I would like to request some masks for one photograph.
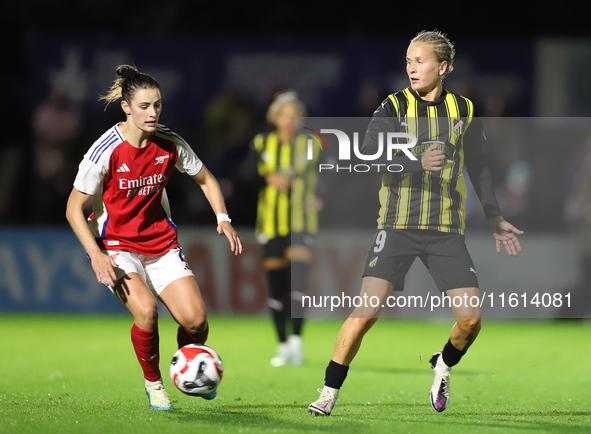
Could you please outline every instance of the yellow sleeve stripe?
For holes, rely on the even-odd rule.
[[[391,94],[388,97],[392,102],[394,106],[395,111],[397,115],[398,120],[400,121],[400,108],[398,100],[393,96],[395,95]]]

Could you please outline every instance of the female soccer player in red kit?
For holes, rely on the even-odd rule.
[[[131,331],[131,340],[145,378],[145,387],[152,410],[173,410],[159,370],[158,299],[166,306],[178,324],[177,340],[179,348],[190,343],[205,343],[209,329],[203,301],[193,274],[183,255],[177,239],[176,227],[170,217],[170,210],[165,188],[175,168],[188,174],[199,184],[217,217],[217,231],[228,238],[232,252],[237,255],[242,253],[242,242],[231,225],[217,181],[182,138],[158,122],[162,109],[160,87],[155,79],[131,66],[123,65],[116,69],[118,77],[108,93],[101,98],[109,103],[121,99],[121,106],[126,115],[126,121],[113,126],[93,144],[82,160],[67,206],[66,217],[89,256],[98,281],[106,285],[132,313],[134,321]],[[93,198],[93,212],[86,222],[82,209]],[[205,398],[213,400],[216,391]]]

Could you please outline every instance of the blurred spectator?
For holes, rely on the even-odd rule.
[[[26,96],[30,88],[30,75],[27,70],[30,60],[27,56],[30,40],[26,36],[28,27],[23,25],[18,18],[18,10],[22,5],[12,4],[3,4],[3,12],[0,17],[1,27],[5,36],[4,41],[10,41],[8,50],[4,50],[2,57],[4,67],[0,71],[0,81],[7,84],[3,89],[3,98],[2,121],[8,127],[4,128],[0,142],[0,223],[22,223],[29,213],[26,207],[28,201],[22,200],[32,187],[32,176],[22,176],[30,171],[31,140],[30,123],[31,114]]]
[[[249,107],[240,95],[236,92],[227,88],[222,88],[210,101],[207,106],[205,112],[206,152],[201,151],[201,159],[210,155],[221,155],[229,143],[241,143],[248,142],[252,136],[251,126],[252,122]]]
[[[366,81],[360,86],[358,100],[358,105],[353,115],[355,117],[367,117],[369,120],[376,109],[382,102],[384,100],[383,96],[388,93],[377,81],[369,80],[371,81]]]
[[[527,218],[526,218],[531,176],[531,169],[530,164],[522,160],[516,160],[511,163],[507,169],[505,176],[504,189],[497,191],[501,208],[505,216],[515,222],[516,225],[525,227]]]
[[[33,116],[34,152],[35,186],[35,205],[41,212],[32,216],[32,220],[47,223],[65,223],[63,209],[69,195],[77,167],[76,163],[71,161],[71,151],[81,131],[81,117],[79,111],[72,106],[64,89],[54,86],[50,91],[48,98],[37,108]]]
[[[507,115],[507,104],[506,100],[502,95],[488,95],[485,101],[484,110],[482,116],[485,117],[502,117]]]
[[[249,152],[249,143],[254,135],[258,122],[251,108],[238,93],[227,89],[222,89],[208,104],[205,115],[207,143],[207,153],[200,152],[200,157],[206,161],[209,169],[217,178],[225,198],[228,209],[237,224],[254,224],[258,186],[250,179],[246,179],[241,175],[240,170]],[[190,203],[197,203],[196,199]]]
[[[564,208],[564,218],[576,244],[579,262],[579,269],[574,284],[563,293],[571,292],[571,307],[561,309],[558,317],[571,317],[579,318],[588,317],[591,310],[591,293],[589,289],[591,282],[591,134],[589,134],[586,143],[581,149],[574,153],[566,171],[567,174],[572,174],[567,191]]]
[[[18,200],[19,178],[18,174],[24,161],[24,153],[22,147],[17,143],[7,143],[0,147],[0,221],[15,221],[18,216],[15,212],[13,204]]]

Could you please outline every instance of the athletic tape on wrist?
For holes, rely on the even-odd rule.
[[[231,220],[228,215],[229,214],[221,213],[216,214],[218,226],[221,222],[228,221],[226,222],[231,222]]]

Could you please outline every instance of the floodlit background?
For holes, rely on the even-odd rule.
[[[567,3],[459,1],[371,2],[228,1],[5,0],[0,11],[1,57],[0,224],[0,433],[188,433],[327,433],[572,433],[589,432],[589,321],[522,320],[501,321],[485,319],[482,334],[453,373],[451,406],[443,413],[433,412],[426,397],[433,380],[428,359],[446,343],[453,320],[407,319],[428,316],[402,309],[386,311],[383,319],[366,336],[331,417],[317,418],[307,415],[307,405],[317,397],[346,308],[336,312],[337,320],[311,319],[304,326],[305,366],[270,367],[277,339],[266,308],[267,290],[254,233],[256,181],[237,176],[252,136],[270,128],[263,117],[274,92],[288,88],[299,90],[312,117],[368,117],[386,96],[407,86],[404,58],[408,42],[419,30],[439,28],[457,44],[456,68],[444,86],[473,99],[480,115],[509,121],[539,117],[549,129],[543,141],[518,133],[505,140],[497,127],[486,131],[491,142],[490,163],[503,215],[526,233],[520,238],[524,251],[516,259],[494,253],[494,241],[478,206],[470,207],[466,241],[477,268],[482,291],[509,299],[509,293],[578,294],[572,309],[540,311],[539,317],[589,317],[591,219],[591,123],[585,127],[591,114],[591,33],[584,5]],[[190,398],[175,390],[165,373],[176,346],[176,323],[160,309],[161,369],[175,407],[175,412],[148,411],[141,373],[128,338],[132,317],[106,288],[97,284],[88,259],[65,220],[65,206],[80,159],[99,135],[124,117],[116,103],[105,109],[97,97],[110,86],[120,63],[133,63],[162,84],[164,109],[160,121],[184,137],[219,180],[225,194],[229,212],[246,245],[245,255],[235,258],[215,231],[215,218],[198,187],[185,174],[174,175],[167,189],[182,245],[204,296],[211,326],[208,343],[223,356],[225,371],[218,397],[213,402]],[[358,293],[363,262],[372,237],[378,202],[376,188],[350,188],[347,201],[368,213],[362,229],[341,221],[347,206],[328,188],[308,293]],[[438,291],[420,263],[409,272],[406,293]],[[505,309],[506,318],[537,317],[513,308]],[[553,133],[555,124],[565,128],[577,116],[567,137]]]
[[[211,312],[265,313],[266,287],[253,234],[256,205],[256,181],[237,177],[252,136],[270,128],[263,117],[274,92],[284,89],[298,89],[312,116],[369,116],[387,95],[407,86],[404,58],[408,42],[419,30],[439,28],[457,44],[456,68],[444,86],[473,100],[482,117],[590,117],[591,40],[582,14],[560,8],[523,10],[513,4],[475,5],[469,2],[404,4],[354,4],[279,2],[192,2],[177,0],[134,3],[81,1],[25,1],[3,4],[2,120],[4,127],[0,140],[0,311],[126,312],[108,291],[96,284],[89,263],[64,218],[65,205],[81,157],[101,133],[123,117],[117,103],[106,108],[96,99],[113,83],[115,66],[127,62],[154,76],[162,85],[164,110],[160,121],[184,137],[222,184],[230,214],[247,246],[245,256],[232,260],[224,241],[214,235],[215,219],[199,188],[187,177],[177,173],[167,189],[181,239]],[[586,225],[588,218],[590,146],[586,131],[580,131],[575,140],[560,137],[542,144],[526,136],[491,143],[490,163],[504,217],[525,231],[522,257],[509,261],[494,256],[494,244],[477,206],[468,217],[468,241],[474,244],[472,255],[483,270],[480,283],[491,290],[526,276],[545,291],[563,292],[585,287]],[[331,285],[357,291],[362,263],[370,238],[345,236],[332,227],[323,240],[321,231],[315,267],[335,276]],[[377,206],[377,191],[351,191],[371,206]],[[320,223],[334,221],[335,208],[326,207]],[[410,276],[419,284],[431,285],[428,279]]]

